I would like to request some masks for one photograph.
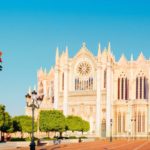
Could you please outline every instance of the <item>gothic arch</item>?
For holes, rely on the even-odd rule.
[[[149,95],[149,89],[148,76],[146,76],[146,73],[141,69],[140,69],[136,76],[136,80],[135,78],[136,82],[135,83],[136,89],[135,87],[136,93],[135,91],[136,95],[136,99],[148,99]]]
[[[119,76],[118,77],[117,85],[118,89],[117,91],[118,99],[118,100],[122,99],[120,100],[128,100],[129,98],[129,80],[125,72],[123,71],[121,71]]]

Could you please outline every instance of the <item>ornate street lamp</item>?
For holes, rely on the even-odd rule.
[[[34,111],[35,109],[39,109],[39,107],[41,103],[41,101],[42,101],[44,96],[42,95],[43,96],[38,96],[36,91],[34,89],[31,94],[29,93],[28,93],[25,95],[26,99],[26,101],[27,107],[31,107],[32,109],[32,134],[30,146],[30,150],[35,150],[35,146],[34,135]]]
[[[110,119],[110,126],[111,128],[110,131],[111,129],[110,134],[110,142],[112,142],[112,119]]]

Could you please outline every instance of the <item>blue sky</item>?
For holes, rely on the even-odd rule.
[[[69,51],[69,55],[72,56],[79,50],[83,41],[85,41],[89,49],[96,55],[98,42],[100,42],[103,49],[108,43],[109,40],[117,61],[123,52],[129,60],[131,52],[136,60],[138,54],[142,51],[146,58],[150,58],[150,1],[131,0],[87,0],[12,0],[0,0],[0,48],[3,52],[3,70],[0,74],[0,103],[4,104],[11,115],[20,115],[25,113],[25,100],[24,96],[27,91],[29,86],[34,86],[37,81],[37,71],[41,66],[49,70],[52,65],[54,65],[55,60],[55,50],[58,45],[60,50],[60,51],[64,50],[67,44]]]

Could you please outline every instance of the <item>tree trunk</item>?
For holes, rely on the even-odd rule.
[[[62,136],[62,132],[58,132],[60,133],[60,139]]]
[[[23,138],[23,132],[21,132],[21,138]]]

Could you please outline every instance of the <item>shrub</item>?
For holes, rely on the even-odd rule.
[[[16,137],[18,138],[11,138],[10,142],[11,141],[26,141],[25,138],[20,138]]]

